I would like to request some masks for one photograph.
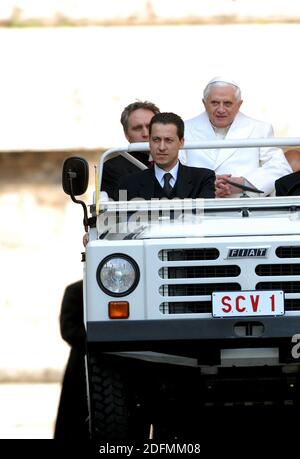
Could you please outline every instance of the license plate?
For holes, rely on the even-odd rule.
[[[212,313],[214,317],[231,317],[254,316],[275,316],[284,314],[284,295],[283,291],[242,291],[240,292],[214,292],[212,295]]]

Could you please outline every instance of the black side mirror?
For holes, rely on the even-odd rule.
[[[63,189],[65,193],[71,196],[72,201],[81,205],[83,209],[84,215],[83,223],[86,233],[88,230],[88,226],[89,224],[87,212],[87,207],[85,203],[81,200],[77,200],[75,196],[81,195],[86,192],[88,186],[89,176],[89,169],[87,161],[81,157],[69,157],[64,161],[62,175],[62,183]]]
[[[62,183],[63,189],[66,194],[76,196],[81,195],[86,192],[88,186],[89,178],[89,167],[87,162],[84,158],[75,156],[68,158],[64,161],[62,175]]]

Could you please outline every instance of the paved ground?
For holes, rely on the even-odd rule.
[[[0,384],[0,439],[51,439],[53,436],[53,431],[60,391],[60,384]]]
[[[0,384],[0,439],[52,439],[58,400],[60,393],[60,384]],[[260,425],[257,418],[252,416],[248,422],[247,426],[242,424],[237,425],[236,417],[227,419],[230,430],[225,443],[220,443],[223,450],[221,457],[225,457],[228,452],[231,458],[241,457],[241,445],[249,451],[249,446],[254,453],[252,457],[262,457],[262,452],[267,452],[269,458],[271,452],[284,450],[286,455],[299,453],[298,438],[298,416],[285,418],[280,416],[276,423],[266,416],[261,418]],[[213,439],[201,443],[201,458],[212,458],[211,449],[219,447],[214,438],[224,438],[224,429],[225,425],[218,416],[214,425],[216,430],[213,434]],[[16,442],[11,447],[16,448],[19,455],[21,447],[23,454],[27,446],[30,457],[42,457],[44,445],[37,443],[31,444],[27,442],[20,444]],[[97,450],[89,450],[82,453],[87,457],[100,457]],[[46,445],[53,454],[58,455],[54,448],[55,445],[51,443]],[[270,427],[270,420],[275,425],[275,429]]]

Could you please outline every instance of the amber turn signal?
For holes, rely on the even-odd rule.
[[[127,319],[129,316],[129,303],[126,301],[112,301],[108,303],[108,311],[110,319]]]

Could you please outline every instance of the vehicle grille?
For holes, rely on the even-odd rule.
[[[211,296],[213,292],[227,291],[260,290],[282,290],[285,294],[285,311],[300,311],[300,263],[295,259],[300,258],[300,246],[288,246],[273,247],[273,260],[276,255],[280,263],[268,264],[263,264],[262,260],[244,259],[242,265],[237,265],[237,260],[227,259],[228,248],[220,257],[221,248],[212,247],[202,248],[170,248],[159,250],[158,257],[161,262],[158,273],[160,279],[159,292],[162,297],[162,301],[159,307],[160,313],[165,314],[212,313],[212,307]],[[283,258],[288,259],[295,258],[289,262],[284,262]],[[257,276],[266,277],[258,282]],[[286,276],[294,277],[293,279],[283,278]],[[277,277],[277,280],[270,277]]]
[[[211,312],[211,301],[205,301],[201,302],[164,302],[160,304],[159,310],[164,314],[173,314],[196,313],[207,313]]]
[[[255,270],[256,274],[259,276],[283,276],[296,275],[300,275],[300,264],[267,264],[265,265],[258,265]]]
[[[296,311],[300,310],[300,299],[285,299],[285,309],[288,311]]]
[[[237,291],[241,290],[240,284],[236,283],[213,283],[211,284],[188,284],[164,285],[160,287],[160,293],[164,296],[181,296],[204,295],[210,295],[214,292],[221,291]]]
[[[179,261],[200,260],[214,260],[218,259],[219,255],[219,251],[215,248],[205,248],[201,249],[164,249],[159,252],[159,258],[164,261]]]
[[[300,258],[300,246],[281,246],[276,249],[276,254],[278,258]]]
[[[198,278],[202,277],[206,278],[217,277],[238,277],[241,271],[239,266],[228,265],[226,266],[208,266],[186,267],[174,267],[162,268],[159,270],[159,274],[163,279],[184,278]]]
[[[278,281],[275,281],[271,282],[261,282],[256,285],[256,289],[259,290],[282,290],[286,293],[293,293],[300,292],[300,281],[290,281],[284,282],[286,281],[282,281],[276,282]]]

